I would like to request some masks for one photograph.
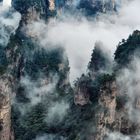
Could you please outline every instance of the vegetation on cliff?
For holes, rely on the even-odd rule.
[[[49,46],[49,42],[46,46],[46,48],[41,46],[35,39],[28,36],[24,33],[23,20],[15,34],[11,36],[10,40],[6,48],[0,47],[0,76],[7,72],[8,77],[11,84],[12,109],[11,112],[12,128],[13,128],[16,140],[33,140],[42,135],[53,135],[52,140],[86,140],[91,138],[92,139],[98,135],[103,138],[105,135],[102,136],[102,130],[106,131],[106,129],[112,131],[116,130],[123,134],[134,134],[132,130],[134,123],[124,117],[125,111],[122,113],[129,99],[125,94],[121,95],[118,91],[116,82],[118,71],[129,64],[135,55],[139,58],[140,40],[140,31],[136,31],[126,40],[123,39],[119,44],[115,53],[113,63],[108,53],[104,51],[103,44],[99,42],[95,44],[87,69],[87,73],[83,74],[76,80],[74,85],[72,87],[69,80],[69,74],[70,70],[69,61],[65,51],[61,46]],[[39,12],[47,22],[48,16],[51,16],[49,9],[49,1],[41,0],[42,1],[32,0],[27,1],[25,0],[13,0],[13,5],[15,9],[19,11],[22,15],[26,17],[29,9]],[[89,1],[81,0],[77,8],[80,9],[88,15],[94,15],[99,12],[105,12],[103,8],[111,8],[111,5],[104,5],[98,0],[94,7]],[[59,11],[67,1],[63,0],[58,3]],[[0,132],[3,128],[2,119],[0,121]],[[1,95],[0,93],[0,100],[4,100]],[[134,81],[133,84],[137,83],[139,81]],[[0,108],[1,110],[1,103]]]
[[[129,36],[127,40],[123,39],[122,42],[120,42],[115,53],[115,58],[114,58],[117,63],[120,67],[128,66],[128,64],[129,64],[132,59],[133,61],[134,55],[138,57],[139,57],[140,41],[140,31],[136,30],[137,31],[134,31],[132,35]]]

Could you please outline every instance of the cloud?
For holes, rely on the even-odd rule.
[[[59,101],[61,102],[57,101],[55,102],[53,102],[49,108],[47,114],[46,118],[46,122],[51,124],[55,122],[55,121],[60,122],[64,119],[63,118],[67,115],[67,112],[69,108],[69,104],[68,103],[64,101]]]
[[[22,86],[25,88],[25,92],[27,92],[27,98],[31,99],[30,100],[31,107],[32,106],[36,105],[41,102],[42,102],[42,99],[43,101],[45,97],[50,94],[54,94],[55,92],[56,85],[58,81],[58,79],[59,79],[57,75],[50,75],[51,77],[51,81],[49,77],[47,78],[40,78],[39,80],[35,81],[31,81],[31,79],[29,77],[25,76],[26,77],[21,77],[20,84]]]
[[[58,77],[57,75],[50,75],[50,77],[46,78],[46,77],[44,78],[40,77],[39,79],[35,81],[31,80],[29,76],[27,76],[21,77],[20,81],[19,86],[23,88],[22,90],[23,90],[25,98],[30,100],[26,103],[22,102],[18,102],[18,98],[15,97],[24,96],[19,94],[21,93],[19,92],[17,92],[17,96],[12,98],[12,104],[20,110],[21,115],[24,115],[32,109],[32,107],[38,105],[39,103],[43,103],[46,110],[47,108],[47,111],[51,103],[52,103],[54,98],[57,98],[58,96],[57,92],[55,92],[56,86],[57,83],[59,78]]]
[[[41,136],[37,136],[35,140],[59,140],[57,139],[62,140],[66,140],[64,137],[55,135],[53,134],[45,134]]]
[[[122,134],[118,132],[116,132],[112,133],[114,132],[108,134],[106,139],[104,140],[133,140],[131,139],[136,140],[140,139],[140,136],[127,136]]]
[[[129,68],[126,68],[122,70],[117,78],[117,82],[120,88],[120,93],[124,95],[125,94],[128,98],[128,100],[126,104],[126,108],[128,111],[128,116],[131,121],[134,122],[140,123],[140,117],[139,119],[140,113],[140,91],[139,93],[140,89],[140,59],[136,57],[134,57],[133,61],[130,63]]]
[[[3,0],[3,6],[10,7],[11,5],[11,1],[13,0]]]
[[[8,44],[11,34],[14,34],[19,25],[20,19],[21,19],[21,15],[13,9],[8,6],[2,5],[0,5],[0,45],[4,47]]]
[[[140,1],[138,0],[134,0],[129,2],[125,2],[117,14],[109,15],[111,14],[103,15],[105,14],[100,14],[100,15],[97,19],[91,20],[90,21],[83,17],[80,18],[80,20],[73,15],[65,16],[66,17],[61,20],[59,19],[55,19],[51,20],[47,25],[45,22],[41,21],[34,22],[28,26],[28,30],[32,32],[38,39],[40,43],[43,47],[60,45],[64,47],[68,56],[70,63],[71,70],[70,71],[70,76],[71,82],[72,82],[84,72],[85,74],[88,63],[89,62],[91,57],[91,53],[94,47],[95,41],[99,41],[103,42],[104,46],[106,46],[107,50],[109,50],[111,55],[113,56],[114,50],[115,52],[117,44],[123,39],[121,38],[126,38],[136,29],[140,29],[140,15],[137,13],[140,13],[140,7],[139,9]]]
[[[43,103],[44,105],[44,109],[46,109],[46,116],[43,120],[50,124],[54,124],[54,122],[61,122],[66,115],[69,108],[69,103],[62,100],[61,96],[57,93],[56,88],[57,82],[58,84],[58,79],[59,79],[57,75],[50,75],[50,77],[46,78],[41,78],[36,81],[32,81],[29,77],[25,76],[26,77],[21,77],[20,84],[21,87],[24,87],[25,90],[24,90],[26,97],[31,101],[28,103],[20,103],[15,100],[13,100],[13,104],[18,107],[22,115],[26,114],[26,112],[30,110],[33,106],[40,104],[38,103]],[[16,93],[19,94],[21,93]]]

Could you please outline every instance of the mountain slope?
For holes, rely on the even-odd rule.
[[[45,0],[37,1],[13,0],[13,7],[20,12],[22,17],[18,28],[15,32],[11,34],[9,42],[6,46],[0,46],[0,140],[39,140],[43,139],[52,140],[101,140],[132,139],[139,139],[140,132],[139,131],[140,126],[139,115],[140,103],[139,88],[140,84],[139,71],[139,53],[140,31],[136,31],[126,40],[121,40],[114,55],[114,63],[110,58],[109,54],[104,49],[104,45],[99,42],[96,43],[94,48],[87,68],[87,72],[76,79],[74,85],[72,86],[69,79],[70,68],[69,61],[66,50],[61,45],[54,45],[47,43],[43,46],[37,39],[36,34],[30,35],[26,32],[28,24],[39,21],[40,19],[47,24],[49,19],[54,19],[59,12],[67,7],[72,6],[66,1],[43,1]],[[78,6],[76,5],[77,10],[81,10],[82,14],[89,15],[94,17],[99,12],[105,13],[109,11],[116,11],[115,1],[90,1],[81,0]],[[75,6],[72,1],[70,3]],[[40,36],[45,38],[47,36]]]

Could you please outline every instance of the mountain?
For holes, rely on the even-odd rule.
[[[39,11],[40,15],[42,15],[45,17],[51,16],[56,14],[57,13],[61,13],[61,11],[68,12],[72,12],[72,10],[80,11],[81,13],[81,11],[87,15],[85,16],[95,15],[100,12],[104,13],[109,12],[117,11],[118,6],[117,1],[113,0],[79,0],[47,0],[35,1],[29,0],[28,3],[23,0],[13,0],[12,3],[14,8],[21,13],[24,14],[30,11],[36,10]]]
[[[49,20],[57,18],[61,21],[61,16],[73,6],[72,10],[80,12],[85,16],[90,16],[94,18],[98,13],[115,12],[117,11],[117,2],[112,0],[107,1],[87,0],[82,0],[77,2],[65,0],[40,0],[42,1],[34,0],[13,0],[12,3],[14,9],[9,9],[6,13],[10,12],[15,14],[15,10],[19,13],[21,14],[21,20],[19,20],[19,26],[13,29],[8,39],[8,44],[0,44],[0,140],[116,140],[118,139],[139,140],[140,130],[139,111],[140,107],[139,84],[139,63],[140,31],[136,30],[126,40],[124,39],[119,43],[115,52],[113,60],[110,57],[108,50],[105,50],[104,44],[99,41],[95,43],[87,68],[87,72],[83,74],[75,80],[74,85],[71,84],[69,75],[71,68],[67,50],[63,46],[62,44],[50,44],[50,42],[40,42],[39,38],[48,38],[42,32],[47,31],[48,28],[44,28],[43,23],[48,26]],[[34,23],[38,24],[41,19],[41,24],[40,29],[43,25],[43,30],[38,36],[32,27],[32,35],[28,34],[28,25]],[[2,23],[3,31],[10,31],[13,24],[5,26]],[[4,18],[14,17],[4,13]],[[61,36],[61,32],[57,35]],[[0,31],[0,36],[3,35]]]
[[[83,10],[87,15],[94,15],[98,13],[99,12],[103,12],[103,13],[116,11],[117,9],[117,4],[115,0],[104,0],[106,1],[102,0],[81,0],[79,4],[79,8]]]
[[[137,83],[135,83],[128,85],[130,87],[127,87],[127,84],[125,86],[124,91],[120,91],[120,86],[124,86],[123,80],[119,78],[124,77],[123,76],[119,77],[118,71],[122,70],[123,72],[122,67],[126,66],[130,66],[129,64],[133,62],[133,58],[135,57],[135,53],[139,55],[139,42],[138,44],[139,39],[140,31],[133,31],[135,32],[131,35],[130,35],[128,39],[124,41],[124,40],[119,44],[117,49],[115,53],[115,60],[118,64],[114,67],[118,67],[113,70],[116,70],[112,73],[114,74],[108,74],[108,71],[105,71],[105,73],[95,73],[97,69],[97,65],[99,70],[103,68],[105,63],[101,64],[101,63],[106,61],[102,61],[100,60],[104,60],[104,54],[102,57],[96,53],[97,48],[93,51],[92,58],[89,66],[90,70],[90,75],[84,76],[84,75],[79,79],[78,80],[76,86],[78,90],[75,93],[75,103],[80,105],[82,106],[88,104],[92,107],[93,105],[94,111],[94,115],[90,118],[94,119],[90,122],[94,123],[94,131],[87,135],[85,139],[93,139],[97,140],[117,138],[115,131],[119,134],[124,135],[130,139],[138,139],[135,137],[139,136],[139,126],[140,126],[139,122],[132,120],[129,116],[130,111],[127,107],[128,103],[131,107],[130,102],[131,102],[129,98],[132,98],[125,88],[127,88],[129,88],[128,90],[132,89],[132,87],[137,88],[135,87],[139,85],[139,82],[134,80],[137,78],[129,77],[126,78],[127,75],[124,76],[126,79],[132,78],[132,81]],[[133,109],[138,111],[139,107],[139,95],[137,94],[137,90],[133,92],[132,92],[134,99],[134,103],[133,101],[132,106],[135,108]],[[133,68],[131,65],[132,68],[128,68],[128,69],[133,76]],[[94,75],[93,78],[91,75],[93,71]],[[120,136],[118,136],[119,139],[123,138]],[[128,58],[131,58],[128,62]],[[124,63],[119,63],[121,62],[125,62],[124,66]],[[121,53],[122,55],[123,53],[122,58],[121,57]],[[123,73],[121,74],[126,74],[128,73]],[[107,64],[109,63],[106,60]],[[119,80],[119,84],[118,82],[118,78]]]
[[[118,66],[122,67],[123,65],[123,67],[128,65],[132,60],[134,55],[137,55],[135,56],[139,57],[139,53],[136,52],[139,52],[140,46],[140,33],[137,29],[136,31],[134,31],[132,35],[131,34],[127,40],[123,39],[122,38],[122,42],[119,43],[118,48],[115,53],[115,61],[117,62]]]

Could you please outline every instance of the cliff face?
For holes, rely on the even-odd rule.
[[[99,94],[96,104],[95,102],[89,102],[90,95],[89,94],[87,91],[88,90],[82,90],[82,92],[77,91],[76,95],[75,96],[75,104],[79,106],[85,106],[89,104],[90,103],[90,106],[97,106],[93,109],[95,113],[92,117],[92,122],[90,119],[90,126],[91,124],[93,125],[90,130],[87,130],[90,132],[86,132],[86,139],[91,140],[105,140],[103,139],[109,140],[111,139],[110,136],[112,134],[118,133],[118,135],[125,135],[131,139],[136,139],[137,135],[138,137],[140,133],[139,128],[140,130],[140,123],[138,122],[132,121],[129,117],[129,112],[126,106],[121,104],[126,104],[125,103],[125,101],[124,101],[126,97],[120,97],[122,96],[120,93],[118,85],[117,86],[116,81],[107,81],[101,86],[98,94]],[[134,104],[135,108],[137,109],[139,106],[139,98],[137,98],[135,103]],[[84,89],[86,88],[82,87],[80,88]],[[116,139],[115,135],[113,138]],[[87,97],[88,95],[88,99],[87,101]],[[92,128],[93,126],[94,128],[94,129]],[[120,139],[122,139],[121,136]],[[92,113],[94,112],[89,112]]]
[[[77,105],[84,106],[88,105],[95,109],[93,109],[95,113],[92,117],[92,121],[89,122],[92,124],[93,124],[94,130],[91,131],[89,135],[86,136],[86,139],[91,140],[103,140],[108,133],[108,132],[113,130],[114,124],[115,126],[117,125],[116,114],[116,108],[117,104],[116,100],[118,92],[118,88],[115,80],[108,81],[100,83],[99,90],[98,90],[94,87],[90,92],[89,88],[91,87],[87,87],[86,84],[82,85],[78,83],[78,90],[76,90],[75,95],[75,104]],[[94,90],[97,90],[97,95],[92,95],[96,93],[95,92]],[[85,82],[84,79],[83,81]],[[91,111],[90,113],[92,113]],[[91,97],[92,96],[94,97]]]
[[[74,99],[75,104],[77,105],[81,105],[81,106],[85,105],[89,103],[89,95],[86,87],[78,87],[78,89],[76,89]]]
[[[95,15],[100,12],[102,13],[113,12],[117,10],[117,2],[114,0],[94,0],[79,0],[81,1],[75,0],[49,0],[33,1],[29,0],[28,3],[26,3],[22,0],[12,0],[12,3],[13,7],[23,15],[25,15],[24,21],[27,17],[26,15],[29,14],[33,15],[33,13],[37,12],[40,18],[41,17],[46,18],[46,19],[51,16],[65,14],[65,12],[71,13],[73,10],[79,12],[83,11],[87,16],[90,16]],[[65,10],[64,11],[64,12],[61,11]],[[30,19],[29,17],[28,19]]]
[[[131,138],[140,135],[140,122],[135,122],[129,118],[129,111],[127,107],[127,99],[131,97],[125,97],[125,92],[120,94],[120,88],[116,80],[120,65],[124,64],[123,66],[127,65],[128,60],[132,60],[125,53],[129,52],[130,55],[134,55],[135,49],[139,50],[140,35],[140,31],[135,31],[133,35],[126,41],[122,42],[116,51],[115,58],[117,65],[113,70],[113,75],[109,70],[113,67],[109,67],[111,63],[106,53],[102,53],[100,44],[96,44],[91,60],[88,66],[88,73],[78,78],[73,88],[71,86],[69,80],[69,64],[67,56],[65,54],[65,50],[60,46],[47,46],[48,49],[42,48],[33,36],[27,36],[22,29],[23,26],[29,23],[40,19],[47,21],[48,17],[52,17],[57,9],[62,9],[68,1],[62,0],[48,0],[34,1],[30,0],[27,2],[20,0],[13,0],[13,5],[22,15],[22,21],[14,36],[12,35],[8,44],[4,50],[1,46],[0,55],[1,60],[0,63],[0,75],[1,73],[0,82],[0,140],[10,140],[15,138],[15,140],[32,140],[44,138],[49,139],[56,140],[60,139],[67,140],[109,140],[110,133],[118,133]],[[116,11],[116,0],[100,1],[94,0],[81,0],[79,4],[76,8],[81,9],[89,15],[93,15],[99,12],[105,13],[109,11]],[[134,109],[139,111],[140,107],[140,96],[135,96],[133,104]],[[138,80],[133,82],[133,84],[140,82]],[[13,134],[11,129],[14,129],[14,137]],[[74,1],[70,1],[71,4]]]
[[[52,10],[50,11],[55,10],[55,0],[49,0],[49,10]]]
[[[121,117],[120,116],[116,109],[117,105],[116,99],[118,94],[119,94],[118,88],[116,82],[117,81],[106,82],[105,84],[100,90],[99,104],[101,109],[102,110],[98,113],[97,114],[97,131],[95,135],[95,140],[102,140],[108,137],[108,134],[115,131],[120,132],[120,126],[122,123]],[[124,127],[126,127],[125,125]],[[118,117],[120,118],[117,118]]]
[[[129,139],[139,140],[140,131],[140,123],[137,117],[139,113],[139,102],[140,104],[139,95],[139,77],[137,77],[139,72],[139,66],[135,64],[139,61],[139,44],[140,38],[139,31],[135,31],[128,39],[121,43],[116,52],[116,61],[118,62],[116,66],[116,81],[113,77],[108,75],[109,74],[101,75],[103,74],[96,71],[101,69],[104,64],[100,65],[101,61],[97,61],[97,59],[103,61],[105,59],[100,59],[99,55],[96,51],[96,47],[93,52],[90,64],[89,76],[84,76],[77,81],[78,85],[75,86],[79,88],[75,94],[75,103],[81,106],[85,106],[90,103],[91,106],[96,106],[95,110],[95,116],[92,116],[93,120],[91,121],[94,126],[94,131],[89,134],[87,140],[102,140],[107,139],[105,140],[116,139],[124,139],[125,137]],[[130,54],[124,57],[125,51]],[[121,80],[117,80],[120,78],[118,74],[121,74]],[[95,84],[97,88],[99,84],[99,91],[94,85]],[[94,73],[94,77],[91,76],[93,72]],[[97,79],[101,79],[99,83]],[[120,73],[121,70],[125,73]],[[99,96],[95,96],[95,93],[98,95]],[[136,60],[132,60],[136,57]],[[96,90],[98,92],[94,92],[92,92]],[[129,78],[131,74],[131,79]],[[95,68],[98,66],[98,69]]]
[[[87,15],[95,15],[100,12],[103,13],[109,12],[113,12],[117,10],[117,1],[113,0],[81,0],[79,6],[79,8],[83,10],[86,14]]]
[[[11,126],[11,100],[10,102],[11,87],[10,83],[7,77],[1,77],[0,82],[0,139],[3,140],[10,140],[12,135]]]
[[[40,18],[46,19],[50,16],[52,16],[55,10],[55,4],[54,0],[43,0],[39,1],[35,0],[35,1],[30,0],[27,2],[22,1],[24,0],[12,0],[12,4],[15,9],[22,14],[22,20],[23,18],[22,22],[23,21],[26,23],[27,20],[36,20]]]

